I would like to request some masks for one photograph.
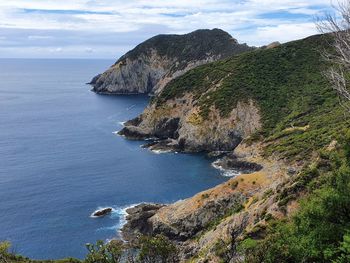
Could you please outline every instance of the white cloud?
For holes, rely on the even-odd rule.
[[[306,36],[317,32],[312,25],[312,17],[329,6],[329,0],[195,0],[131,0],[127,1],[123,0],[72,0],[68,1],[46,0],[0,0],[0,36],[1,29],[20,30],[48,30],[50,36],[31,34],[27,38],[31,45],[36,41],[40,44],[56,40],[58,45],[62,45],[63,49],[60,53],[67,54],[67,48],[60,43],[67,41],[56,33],[66,30],[75,31],[81,38],[75,39],[76,43],[69,43],[69,45],[81,46],[85,41],[90,43],[91,39],[83,39],[84,35],[115,35],[128,33],[135,34],[146,30],[149,34],[166,33],[184,33],[200,28],[222,28],[230,33],[241,42],[246,42],[251,45],[263,45],[276,40],[283,42]],[[85,53],[86,48],[91,48],[95,50],[94,54],[98,53],[100,49],[87,43],[81,52]],[[272,16],[277,13],[289,13],[289,16]],[[116,45],[120,45],[117,40]],[[55,45],[51,49],[56,49]]]
[[[249,43],[253,45],[260,45],[263,38],[265,44],[268,44],[277,41],[284,43],[292,40],[304,38],[317,33],[317,29],[313,23],[301,23],[297,24],[280,24],[275,26],[271,26],[259,27],[254,31],[254,34],[250,34],[245,32],[239,35]]]

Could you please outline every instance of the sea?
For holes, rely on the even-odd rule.
[[[0,59],[0,240],[10,241],[12,245],[11,251],[36,259],[55,259],[67,257],[84,258],[87,251],[85,245],[100,240],[107,241],[114,238],[120,238],[119,228],[125,223],[125,208],[144,202],[170,203],[187,198],[203,190],[210,188],[227,180],[222,171],[216,169],[211,165],[213,161],[200,154],[155,153],[140,147],[144,142],[127,140],[115,133],[122,128],[123,123],[141,113],[148,103],[149,97],[142,95],[118,96],[98,95],[90,91],[91,87],[85,84],[95,75],[103,71],[113,64],[114,60],[28,59]],[[102,207],[113,207],[113,211],[110,215],[100,218],[93,218],[90,214]]]

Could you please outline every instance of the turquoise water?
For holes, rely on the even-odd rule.
[[[92,93],[84,83],[89,81],[91,77],[107,68],[114,61],[102,60],[40,60],[2,59],[0,65],[0,240],[10,240],[16,252],[38,259],[59,258],[70,256],[82,258],[86,254],[85,243],[118,237],[118,230],[123,222],[123,208],[142,202],[158,202],[167,203],[189,197],[198,192],[218,184],[226,180],[219,172],[211,167],[211,161],[199,155],[179,154],[155,154],[146,149],[139,148],[142,142],[126,140],[112,133],[122,128],[120,123],[138,115],[147,104],[148,98],[144,96],[103,96]],[[103,218],[91,218],[90,214],[98,208],[112,205],[115,209],[111,215]]]

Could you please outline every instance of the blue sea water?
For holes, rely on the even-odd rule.
[[[83,258],[86,253],[85,243],[118,237],[118,229],[123,222],[123,208],[142,202],[156,202],[167,203],[189,197],[200,191],[214,186],[226,180],[219,172],[211,167],[211,161],[199,155],[179,154],[155,154],[146,149],[140,148],[141,142],[127,140],[113,133],[122,128],[120,123],[138,115],[148,103],[147,96],[101,96],[89,91],[90,87],[85,85],[94,75],[106,69],[114,61],[104,60],[60,60],[0,59],[0,240],[11,240],[15,252],[37,259],[53,259],[71,256]],[[90,214],[98,208],[112,205],[115,209],[112,215],[102,218],[91,218]]]

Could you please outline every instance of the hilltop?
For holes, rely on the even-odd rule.
[[[106,94],[123,94],[154,93],[158,92],[170,81],[174,78],[179,76],[191,69],[203,64],[221,59],[253,49],[244,44],[240,44],[225,31],[218,29],[205,29],[196,31],[182,35],[158,35],[147,40],[140,44],[117,60],[118,61],[103,73],[94,77],[90,84],[93,86],[93,91]]]

